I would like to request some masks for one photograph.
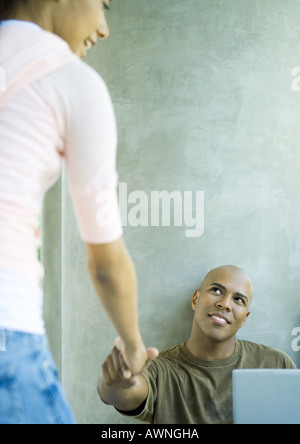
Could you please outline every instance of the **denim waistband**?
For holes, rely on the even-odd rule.
[[[4,328],[0,327],[0,354],[13,350],[20,349],[20,352],[30,349],[32,350],[37,347],[39,347],[44,344],[47,338],[43,335],[37,335],[29,333],[16,331],[8,330]]]

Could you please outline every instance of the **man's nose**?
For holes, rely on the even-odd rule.
[[[229,294],[228,296],[224,296],[222,299],[218,300],[217,304],[216,304],[219,309],[222,309],[228,311],[226,312],[231,312],[231,299]]]

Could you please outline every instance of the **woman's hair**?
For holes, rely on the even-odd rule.
[[[12,14],[16,11],[17,6],[21,3],[26,4],[28,0],[0,0],[0,21],[3,20],[10,18]]]

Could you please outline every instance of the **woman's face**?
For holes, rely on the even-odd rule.
[[[98,38],[107,38],[109,35],[109,30],[105,15],[105,11],[108,7],[111,0],[62,0],[54,18],[54,27],[53,32],[63,38],[69,45],[73,52],[77,54],[80,57],[85,57],[87,49],[97,43]]]

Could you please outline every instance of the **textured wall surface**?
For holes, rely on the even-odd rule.
[[[102,75],[109,87],[117,116],[119,137],[118,170],[122,186],[121,203],[125,222],[124,237],[136,267],[139,283],[140,322],[146,344],[163,349],[187,340],[192,320],[191,297],[207,271],[218,265],[235,264],[244,268],[253,280],[255,293],[251,316],[239,337],[285,350],[300,366],[300,356],[292,332],[300,323],[299,285],[300,281],[300,157],[299,142],[300,92],[291,70],[300,65],[300,1],[290,0],[114,0],[107,16],[112,36],[91,50],[86,61]],[[85,248],[79,237],[64,175],[62,183],[50,192],[45,205],[43,258],[47,268],[45,312],[51,346],[59,366],[63,382],[79,423],[133,423],[99,401],[96,386],[102,363],[111,348],[115,334],[94,293],[85,268]],[[155,197],[155,190],[174,197],[169,209],[165,200],[166,219],[155,220],[160,207]],[[198,237],[193,217],[199,217]],[[193,213],[189,212],[188,195],[193,204]],[[194,237],[187,237],[187,229],[194,230]],[[201,198],[200,191],[204,192],[204,211]],[[202,232],[203,215],[205,224]]]

